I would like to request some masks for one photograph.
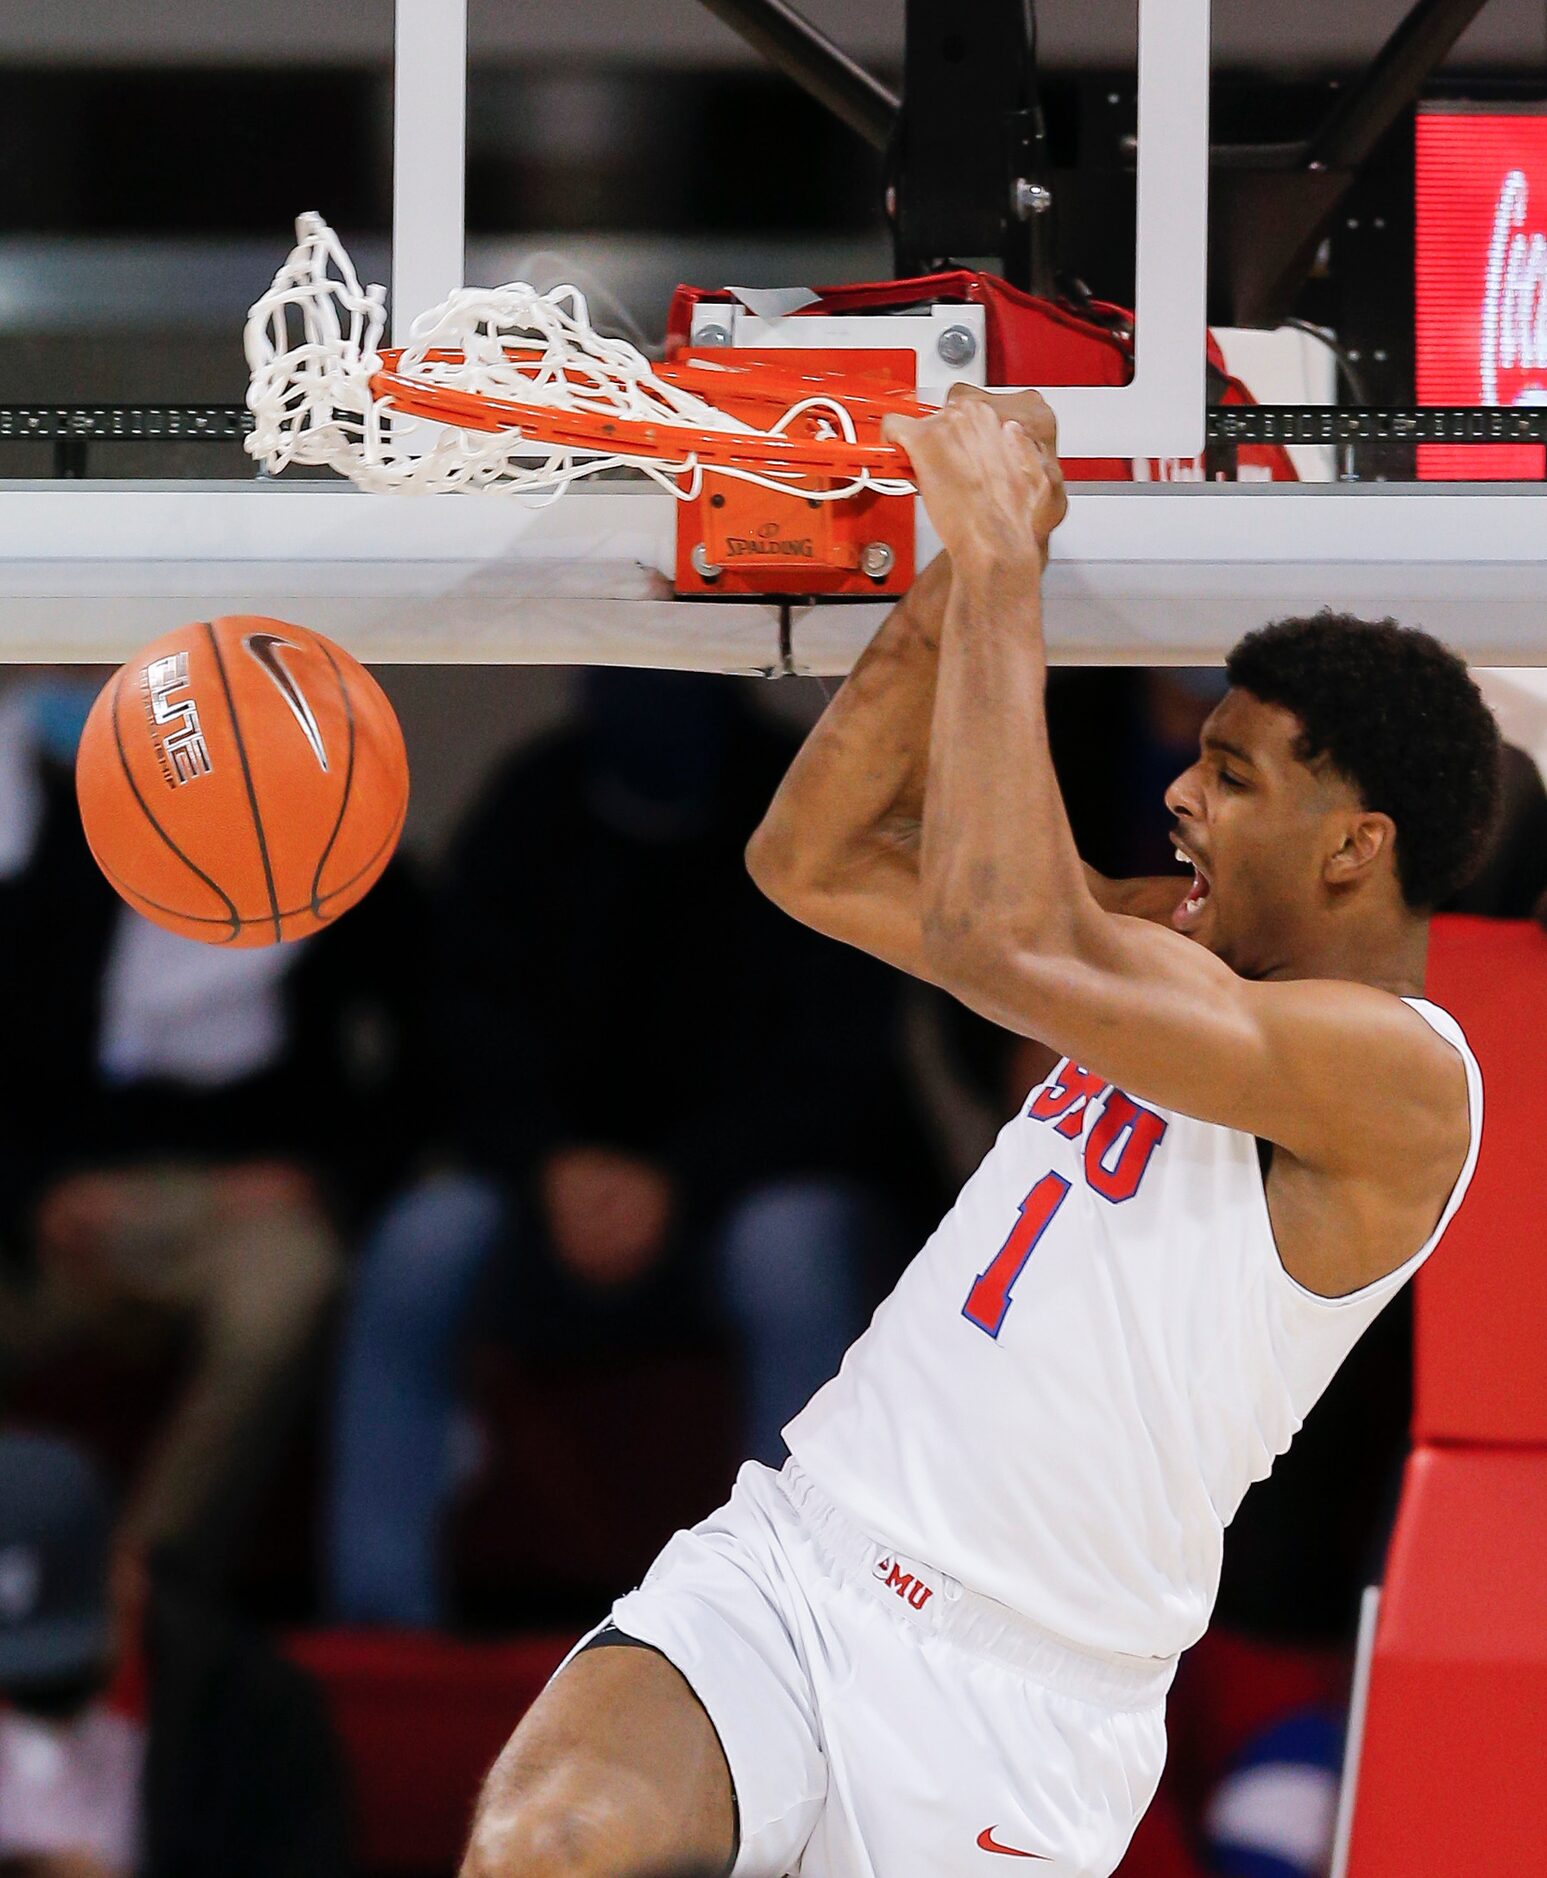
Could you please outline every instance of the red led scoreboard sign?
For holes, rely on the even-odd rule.
[[[1438,105],[1421,109],[1416,126],[1416,393],[1420,405],[1547,405],[1547,104],[1528,108]],[[1424,445],[1419,450],[1419,474],[1428,480],[1541,479],[1547,470],[1547,445],[1508,444],[1477,446]]]

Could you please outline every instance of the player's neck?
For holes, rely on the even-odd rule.
[[[1323,923],[1297,936],[1280,962],[1262,975],[1270,979],[1332,979],[1367,984],[1405,997],[1422,996],[1425,982],[1430,920],[1404,909]]]

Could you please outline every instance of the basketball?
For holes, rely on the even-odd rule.
[[[400,837],[408,801],[408,770],[402,734],[391,705],[371,675],[339,646],[303,627],[264,617],[233,616],[181,626],[142,649],[110,678],[88,715],[76,762],[77,796],[89,849],[114,889],[148,920],[190,939],[241,947],[269,945],[313,933],[358,902],[382,873]]]

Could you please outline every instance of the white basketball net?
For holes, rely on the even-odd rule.
[[[677,460],[554,445],[509,429],[487,431],[401,417],[372,387],[385,325],[385,290],[375,285],[362,289],[347,253],[323,217],[306,213],[296,223],[297,245],[247,319],[243,341],[251,374],[247,403],[256,423],[244,447],[273,474],[293,464],[329,466],[369,491],[392,492],[501,489],[558,495],[576,479],[624,466],[638,469],[683,499],[697,496],[703,470],[690,451]],[[416,319],[395,372],[406,379],[568,411],[750,435],[781,435],[794,418],[815,411],[824,434],[854,440],[853,419],[836,398],[810,398],[792,406],[765,432],[657,376],[636,347],[593,330],[583,293],[568,284],[544,293],[520,282],[492,289],[463,289]],[[715,465],[713,473],[825,499],[845,498],[867,488],[882,494],[911,494],[912,483],[860,474],[836,487],[822,487],[799,474]]]

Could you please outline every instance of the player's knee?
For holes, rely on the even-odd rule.
[[[550,1790],[478,1819],[458,1878],[617,1878],[617,1874],[638,1869],[637,1861],[631,1861],[624,1822],[603,1794],[595,1794],[583,1800],[562,1788]]]

